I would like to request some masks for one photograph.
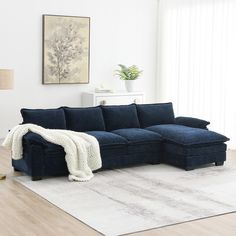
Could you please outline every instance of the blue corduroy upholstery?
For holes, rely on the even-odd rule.
[[[102,111],[100,107],[79,108],[72,108],[64,107],[64,109],[66,120],[67,129],[79,132],[94,131],[103,131],[105,130],[105,126],[103,118]]]
[[[144,128],[150,126],[161,124],[170,124],[175,123],[174,113],[172,103],[158,103],[154,104],[140,104],[136,105],[139,119],[141,127]]]
[[[32,132],[28,132],[28,133],[24,135],[23,140],[23,142],[29,144],[29,145],[32,144],[41,145],[43,147],[47,147],[48,143],[44,138],[37,134]]]
[[[226,159],[226,145],[223,143],[230,139],[222,135],[207,130],[207,121],[193,118],[181,117],[174,119],[174,114],[171,102],[163,104],[158,104],[110,106],[87,108],[68,108],[66,107],[58,109],[22,109],[23,123],[32,123],[40,125],[46,128],[69,129],[76,131],[85,131],[96,138],[99,142],[102,160],[102,169],[116,168],[144,163],[149,163],[156,164],[162,162],[177,166],[188,170],[204,164],[215,163],[218,165],[222,165]],[[23,138],[23,159],[12,161],[14,168],[25,172],[33,177],[51,176],[68,174],[68,170],[66,165],[64,148],[46,141],[39,135],[29,132]],[[140,124],[147,128],[141,130]]]
[[[161,134],[164,140],[163,147],[163,154],[161,160],[162,162],[180,167],[186,169],[186,170],[193,169],[198,166],[211,163],[223,164],[226,159],[226,145],[223,143],[229,140],[228,138],[224,136],[214,132],[203,129],[189,127],[181,125],[170,124],[168,125],[158,125],[145,128],[157,133]]]
[[[86,133],[89,134],[95,137],[98,141],[100,145],[100,146],[115,145],[122,145],[127,144],[127,140],[119,135],[110,132],[102,131],[90,131]]]
[[[208,121],[196,118],[190,117],[184,117],[180,116],[182,117],[176,117],[175,120],[175,124],[188,126],[189,127],[198,128],[207,129],[207,125],[208,125],[211,123]]]
[[[66,122],[65,118],[64,111],[62,108],[54,109],[29,109],[23,108],[22,110],[21,108],[21,113],[23,120],[23,124],[30,123],[35,124],[41,126],[45,128],[56,129],[66,129]]]
[[[131,143],[145,143],[156,142],[160,142],[162,141],[162,137],[158,134],[150,131],[138,128],[130,128],[128,129],[120,129],[112,131],[112,133],[118,134],[126,139]]]
[[[178,144],[185,145],[194,145],[214,143],[223,143],[229,140],[228,138],[220,134],[210,131],[202,129],[189,127],[181,125],[171,124],[167,124],[169,125],[157,125],[146,128],[147,129],[151,131],[156,132],[161,135],[164,139]]]
[[[167,141],[163,143],[163,150],[164,148],[165,152],[169,152],[168,151],[176,154],[188,156],[197,155],[204,155],[212,153],[223,152],[227,151],[226,150],[226,144],[222,143],[214,144],[194,145],[185,146],[174,143],[171,143]]]
[[[177,154],[173,152],[169,152],[169,151],[163,153],[163,157],[162,162],[172,165],[188,170],[190,170],[200,166],[203,165],[214,163],[217,165],[220,163],[220,165],[222,165],[226,159],[226,152],[221,152],[205,153],[201,155],[185,155]]]
[[[68,171],[65,160],[65,154],[64,150],[61,146],[50,143],[43,139],[40,135],[29,132],[29,133],[24,136],[23,141],[23,147],[24,151],[23,155],[23,159],[17,160],[12,160],[14,168],[25,172],[33,177],[38,176],[55,176],[68,174]],[[102,159],[102,169],[118,168],[131,165],[135,165],[145,163],[159,163],[161,154],[161,143],[158,142],[151,144],[144,143],[143,145],[137,144],[137,146],[128,145],[128,140],[118,135],[112,133],[101,131],[86,132],[97,138],[99,142]],[[132,152],[132,148],[137,151]]]
[[[139,122],[136,108],[135,104],[130,104],[132,105],[109,106],[102,106],[103,113],[106,129],[108,131],[119,129],[128,128],[139,128],[140,126]]]
[[[121,136],[128,140],[129,145],[128,146],[128,155],[132,155],[136,154],[143,155],[143,158],[148,157],[145,159],[149,160],[149,163],[160,163],[160,157],[159,153],[161,153],[162,139],[162,138],[159,134],[146,130],[138,128],[131,128],[127,129],[120,129],[112,131],[112,132]]]

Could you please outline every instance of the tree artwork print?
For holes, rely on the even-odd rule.
[[[43,15],[43,84],[62,84],[89,83],[89,57],[90,17],[55,16],[51,15]]]

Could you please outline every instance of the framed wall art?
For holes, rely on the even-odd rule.
[[[89,66],[90,44],[90,17],[69,16],[49,15],[43,15],[43,84],[84,84],[89,83]]]

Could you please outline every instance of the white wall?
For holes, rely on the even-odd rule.
[[[139,81],[139,88],[145,92],[147,102],[154,102],[155,94],[156,48],[157,10],[157,0],[58,0],[43,0],[39,1],[25,0],[11,0],[5,1],[1,0],[0,29],[0,68],[13,68],[15,72],[15,89],[11,91],[0,91],[0,137],[4,137],[8,129],[21,122],[20,111],[21,107],[36,108],[41,108],[58,107],[63,105],[72,106],[79,106],[81,101],[81,92],[90,91],[103,82],[111,85],[120,90],[124,89],[123,83],[114,76],[114,71],[118,63],[123,63],[128,65],[135,64],[144,70],[143,76]],[[90,83],[87,85],[42,85],[42,14],[74,15],[91,17],[91,30]]]

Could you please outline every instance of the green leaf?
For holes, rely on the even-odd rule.
[[[116,73],[120,78],[120,79],[125,80],[133,80],[137,79],[142,72],[143,71],[140,71],[136,65],[133,65],[129,67],[126,67],[126,66],[122,64],[118,64],[118,65],[120,68],[120,69],[115,71]]]

